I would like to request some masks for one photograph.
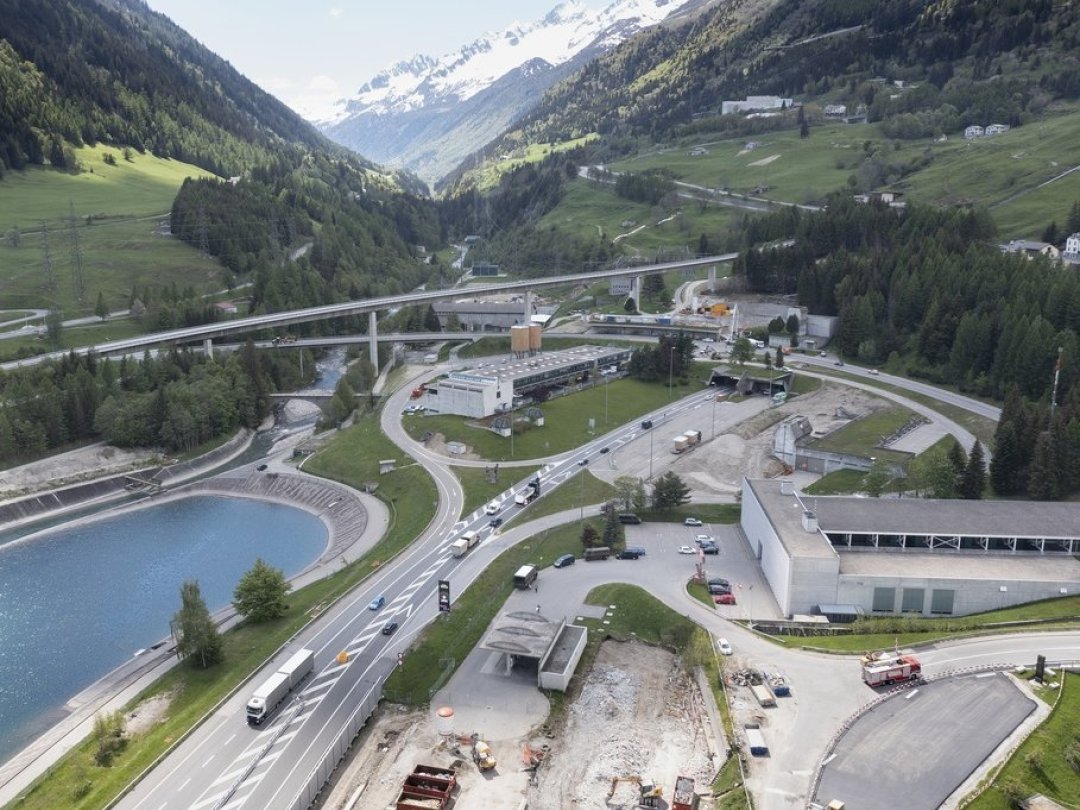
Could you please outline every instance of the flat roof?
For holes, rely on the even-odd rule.
[[[825,536],[819,532],[807,532],[802,525],[804,506],[793,494],[782,494],[779,480],[745,479],[748,485],[761,504],[779,539],[792,557],[804,557],[837,558],[837,552]]]
[[[986,554],[968,551],[957,553],[939,552],[922,552],[840,551],[840,576],[866,576],[1005,581],[1020,580],[1070,583],[1080,589],[1080,562],[1070,555],[1047,555],[1031,553],[1015,554]]]
[[[944,500],[909,498],[863,498],[844,496],[819,497],[803,495],[802,500],[816,513],[822,530],[833,533],[930,535],[978,537],[1069,539],[1080,538],[1080,503],[989,500]]]
[[[551,646],[561,626],[561,622],[552,622],[538,613],[526,611],[516,611],[499,615],[494,621],[481,643],[483,649],[506,653],[522,657],[540,659]]]
[[[509,360],[502,363],[489,363],[452,373],[451,378],[461,376],[494,378],[498,380],[511,383],[547,372],[556,372],[578,364],[602,364],[610,358],[623,355],[633,350],[626,347],[605,347],[588,345],[562,350],[548,351],[518,359]]]

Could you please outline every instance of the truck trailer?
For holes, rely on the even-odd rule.
[[[680,435],[673,439],[672,453],[679,454],[685,451],[689,447],[689,443],[684,435]]]
[[[921,676],[921,663],[914,655],[899,655],[885,659],[876,658],[862,664],[862,673],[864,682],[873,687],[890,685],[894,683],[918,680]]]
[[[689,447],[695,446],[701,443],[702,435],[700,430],[689,430],[684,433],[683,436],[686,440]]]
[[[775,697],[767,685],[763,684],[751,684],[749,688],[757,701],[762,707],[774,707],[776,704]]]
[[[672,810],[696,810],[698,803],[695,788],[695,782],[693,778],[681,775],[677,777],[671,805]]]
[[[530,484],[515,496],[515,504],[522,507],[532,502],[537,496],[537,492],[534,485]]]
[[[468,551],[479,543],[479,537],[478,532],[473,531],[466,532],[450,546],[453,556],[458,557],[464,556]]]
[[[248,702],[246,714],[248,723],[252,725],[260,725],[296,686],[300,684],[314,669],[314,651],[307,649],[301,649],[296,653],[272,675],[257,688]]]

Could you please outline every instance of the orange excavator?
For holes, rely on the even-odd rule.
[[[638,775],[618,775],[613,777],[607,799],[611,800],[615,793],[620,781],[631,782],[639,787],[638,806],[645,808],[659,807],[659,800],[662,795],[662,788],[649,780],[644,780]]]

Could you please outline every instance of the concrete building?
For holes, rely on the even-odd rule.
[[[532,391],[540,387],[553,388],[574,384],[599,375],[602,369],[621,366],[630,359],[632,349],[590,346],[579,346],[571,349],[527,356],[497,364],[480,366],[471,370],[451,373],[427,387],[424,399],[424,408],[433,413],[452,414],[478,419],[509,411]]]
[[[499,668],[507,675],[516,668],[536,671],[538,688],[565,691],[583,654],[587,639],[587,628],[564,621],[553,622],[540,615],[538,607],[537,613],[522,611],[504,613],[495,619],[481,643],[481,648],[500,654]]]
[[[722,101],[721,114],[724,115],[741,112],[747,112],[789,109],[793,106],[793,100],[789,98],[784,98],[773,96],[748,96],[743,100]]]
[[[743,479],[741,527],[785,616],[818,613],[822,605],[845,606],[868,615],[911,613],[927,616],[963,615],[1080,592],[1080,504],[1019,502],[800,496],[790,481]]]
[[[1022,240],[1013,240],[1001,247],[1003,252],[1023,255],[1030,259],[1034,259],[1037,256],[1044,256],[1055,261],[1060,258],[1060,251],[1053,245],[1045,242],[1020,239]]]

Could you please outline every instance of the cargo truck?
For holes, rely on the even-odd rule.
[[[695,782],[693,778],[681,775],[677,777],[671,805],[672,810],[696,810],[698,804],[695,789]]]
[[[467,531],[457,540],[451,544],[451,550],[454,557],[463,557],[468,551],[479,543],[479,534],[475,531]]]
[[[701,442],[702,435],[700,430],[691,430],[685,432],[683,435],[689,446],[695,446]]]
[[[672,453],[679,454],[685,451],[689,445],[685,436],[681,435],[674,438],[672,449]]]
[[[537,578],[537,570],[535,566],[529,565],[522,565],[516,572],[513,579],[514,586],[519,589],[529,589]]]
[[[532,502],[537,496],[536,489],[534,485],[529,485],[515,496],[515,504],[518,506],[524,506]]]
[[[899,655],[887,659],[875,658],[869,661],[864,661],[862,668],[863,681],[873,687],[890,685],[899,682],[918,680],[921,676],[921,663],[914,655]]]
[[[294,688],[298,685],[314,670],[314,651],[307,649],[301,649],[296,653],[272,675],[256,689],[247,704],[247,720],[250,725],[260,725],[277,707]]]

